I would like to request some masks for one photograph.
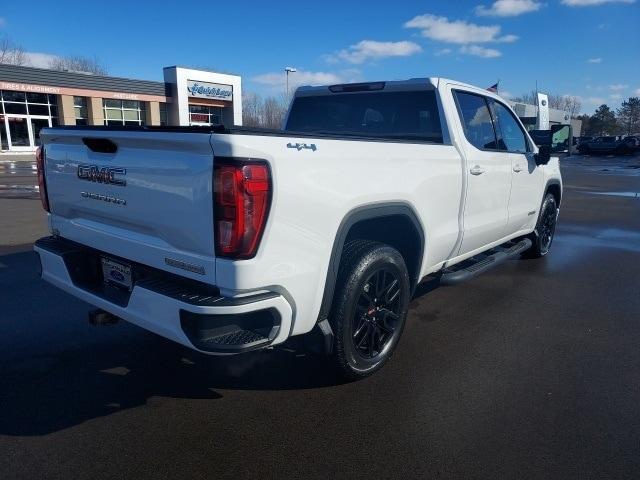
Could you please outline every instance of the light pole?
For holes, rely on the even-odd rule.
[[[297,72],[297,69],[293,67],[285,67],[286,77],[286,89],[287,97],[289,97],[289,74]]]

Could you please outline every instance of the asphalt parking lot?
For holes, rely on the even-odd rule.
[[[422,290],[412,303],[406,329],[393,361],[370,379],[341,385],[318,358],[280,349],[221,359],[202,356],[126,323],[97,328],[86,323],[89,306],[40,281],[31,242],[47,232],[29,162],[0,163],[0,478],[299,478],[552,478],[565,479],[640,478],[640,157],[630,157],[571,157],[563,161],[565,191],[556,238],[549,256],[541,260],[514,260],[461,286]]]

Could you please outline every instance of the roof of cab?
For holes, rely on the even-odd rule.
[[[420,88],[430,89],[437,88],[442,85],[450,84],[492,97],[503,99],[498,95],[483,88],[455,80],[439,77],[421,77],[403,80],[364,82],[355,82],[340,84],[316,86],[300,86],[296,91],[295,96],[329,95],[337,92],[332,92],[329,88],[339,86],[351,86],[380,84],[384,84],[383,90],[388,91],[399,91]],[[363,89],[362,91],[368,91]]]
[[[339,84],[316,86],[301,86],[297,88],[295,96],[307,96],[329,94],[335,93],[330,90],[330,87],[345,86],[363,86],[384,83],[384,91],[396,91],[409,90],[419,88],[431,89],[437,87],[439,78],[428,78],[413,78],[405,80],[382,81],[366,82],[355,82]]]

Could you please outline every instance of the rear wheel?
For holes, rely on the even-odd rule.
[[[332,358],[341,376],[351,380],[365,377],[382,367],[392,355],[403,330],[410,298],[410,282],[408,272],[402,256],[397,250],[385,244],[363,240],[355,240],[347,244],[342,257],[330,322],[334,331],[335,341]]]
[[[533,244],[531,248],[527,251],[527,256],[537,258],[545,256],[549,251],[554,237],[558,214],[558,207],[554,196],[549,192],[545,197],[541,207],[539,216],[534,233],[532,236]]]

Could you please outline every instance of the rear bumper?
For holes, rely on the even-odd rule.
[[[59,238],[47,237],[37,241],[34,249],[39,254],[43,279],[72,295],[84,301],[143,328],[193,349],[210,354],[226,354],[243,352],[281,343],[289,337],[293,313],[291,306],[282,295],[269,291],[234,297],[223,297],[219,295],[217,288],[184,279],[139,265],[134,264],[140,271],[139,279],[135,279],[131,293],[105,286],[91,269],[91,265],[101,252]]]

